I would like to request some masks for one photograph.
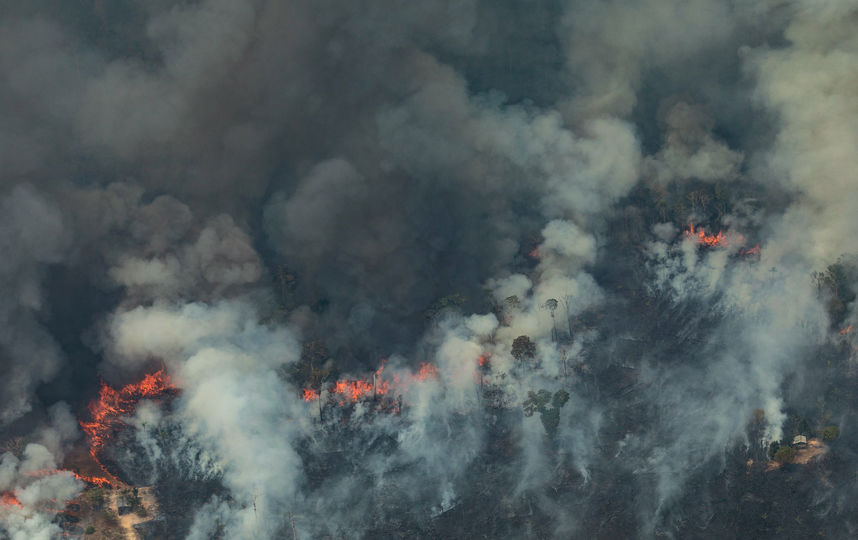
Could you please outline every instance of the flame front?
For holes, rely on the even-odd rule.
[[[328,388],[329,396],[340,405],[362,401],[367,399],[384,398],[388,401],[395,401],[397,397],[405,388],[414,383],[420,383],[439,378],[437,367],[430,363],[421,362],[418,372],[403,378],[394,373],[391,381],[383,375],[386,360],[382,360],[380,366],[374,373],[371,378],[341,379]],[[312,402],[320,399],[320,391],[305,387],[302,391],[302,399],[306,402]]]
[[[342,380],[337,382],[331,390],[332,393],[343,396],[352,401],[357,401],[372,394],[373,388],[372,383],[364,380],[356,380],[352,381]]]
[[[140,382],[129,384],[117,390],[102,382],[98,398],[92,401],[88,407],[92,418],[90,422],[79,422],[89,441],[89,454],[101,465],[98,456],[108,441],[115,427],[121,424],[121,418],[133,412],[137,404],[141,399],[158,397],[176,390],[168,374],[163,369],[147,375]],[[75,475],[81,480],[98,485],[108,485],[115,482],[103,477]]]
[[[17,506],[19,507],[23,505],[21,503],[13,493],[7,492],[3,492],[5,493],[0,494],[0,506]]]
[[[478,366],[482,368],[486,368],[490,366],[490,357],[487,355],[480,355],[477,360],[478,364]]]
[[[438,374],[438,370],[433,364],[421,362],[420,369],[416,375],[414,376],[416,380],[422,382],[428,379],[437,379]]]
[[[106,487],[111,486],[114,482],[110,479],[106,477],[94,476],[79,474],[73,471],[64,469],[42,469],[23,473],[27,476],[34,477],[42,477],[51,476],[56,474],[69,473],[77,479],[91,485],[102,487]]]
[[[710,247],[721,247],[726,246],[727,242],[726,236],[720,231],[714,235],[706,235],[703,227],[696,230],[693,222],[685,232],[685,235],[696,240],[698,244]]]

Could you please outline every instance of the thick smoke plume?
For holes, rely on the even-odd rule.
[[[82,2],[36,1],[5,6],[0,15],[0,293],[0,538],[52,538],[73,532],[69,514],[108,529],[95,491],[80,467],[99,467],[120,488],[150,488],[154,502],[143,525],[169,538],[606,538],[854,536],[856,437],[858,227],[858,3],[847,1],[618,0],[450,1],[231,0]],[[108,440],[95,449],[82,432],[100,388],[135,384],[162,369],[177,390],[157,399],[140,399],[102,430]]]

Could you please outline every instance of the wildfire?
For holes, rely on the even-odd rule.
[[[17,506],[19,507],[23,505],[21,503],[13,493],[6,492],[1,494],[0,495],[0,506]]]
[[[438,372],[436,367],[432,364],[426,363],[421,362],[421,366],[419,371],[415,376],[415,380],[422,382],[428,379],[437,379]]]
[[[78,479],[89,484],[94,485],[100,487],[107,487],[111,486],[113,482],[109,479],[105,477],[93,476],[79,474],[73,472],[74,476]]]
[[[103,487],[107,487],[112,485],[115,482],[105,477],[93,476],[85,475],[76,473],[76,472],[64,469],[42,469],[23,473],[27,476],[34,477],[42,477],[51,476],[57,474],[68,473],[78,479],[88,484]]]
[[[693,222],[685,232],[686,237],[695,238],[698,244],[710,247],[724,247],[727,243],[727,239],[723,232],[719,231],[716,235],[706,235],[705,231],[702,227],[696,231]]]
[[[491,365],[490,356],[486,355],[479,355],[477,361],[478,365],[481,369],[482,368],[488,369]]]
[[[372,393],[373,389],[372,383],[364,380],[354,380],[352,381],[342,380],[337,382],[331,390],[332,393],[343,396],[353,401],[357,401],[364,397],[365,397]]]
[[[116,426],[121,425],[121,418],[133,412],[137,404],[141,399],[158,397],[177,390],[168,375],[163,369],[147,375],[140,382],[129,384],[117,390],[102,382],[98,398],[92,401],[88,407],[92,418],[91,422],[79,422],[89,441],[89,454],[100,464],[98,456],[108,441]],[[103,477],[87,476],[74,474],[80,479],[86,482],[100,486],[109,485],[115,482]]]
[[[761,253],[761,249],[758,243],[752,248],[743,248],[739,251],[739,255],[745,257],[759,257]]]
[[[849,324],[849,325],[841,330],[840,331],[839,333],[842,335],[846,335],[852,332],[852,324]]]
[[[403,389],[415,382],[421,383],[431,379],[437,379],[439,370],[431,363],[421,362],[418,372],[403,378],[394,373],[391,380],[384,376],[385,361],[382,360],[380,367],[375,371],[371,379],[341,379],[328,388],[329,395],[341,405],[348,403],[355,403],[363,400],[383,397],[396,398],[390,394],[400,394]],[[320,391],[305,387],[302,391],[302,399],[306,402],[312,402],[320,399]]]

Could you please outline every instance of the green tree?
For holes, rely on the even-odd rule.
[[[555,312],[559,304],[557,300],[553,298],[549,298],[542,307],[548,310],[550,314],[552,321],[552,341],[557,341],[557,332],[556,325]]]
[[[550,391],[543,389],[537,392],[529,391],[528,398],[522,403],[525,416],[529,417],[536,413],[540,413],[540,419],[547,434],[552,440],[556,435],[558,430],[560,417],[560,410],[568,401],[570,397],[569,393],[563,390],[559,390],[552,396]],[[547,407],[550,402],[552,407]]]
[[[552,405],[556,408],[561,408],[569,401],[570,397],[569,393],[561,389],[555,393],[552,401]]]
[[[854,262],[839,259],[834,263],[828,266],[824,272],[813,273],[813,276],[816,280],[818,289],[826,297],[826,307],[832,324],[839,327],[848,312],[848,305],[855,300],[856,294],[850,285],[854,282],[858,269],[854,267]]]
[[[777,441],[772,441],[770,444],[768,454],[770,459],[774,459],[775,455],[779,448],[781,443]]]
[[[838,427],[834,425],[830,425],[823,428],[820,433],[823,440],[827,442],[831,442],[839,437],[840,431]]]
[[[774,455],[774,460],[781,464],[791,463],[795,459],[796,450],[788,445],[780,445]]]
[[[131,489],[123,489],[121,493],[124,500],[127,505],[133,509],[138,508],[142,503],[141,499],[139,495],[138,488],[135,487]]]
[[[552,397],[550,391],[542,389],[537,392],[529,391],[528,393],[528,397],[523,403],[523,407],[525,416],[529,417],[536,413],[541,413],[545,410],[545,406],[551,401]]]
[[[552,439],[556,436],[559,425],[559,421],[560,417],[558,408],[551,408],[541,412],[540,418],[547,435]]]
[[[536,346],[527,335],[522,335],[514,339],[511,348],[511,353],[514,358],[520,362],[524,361],[525,359],[532,360],[536,355]]]

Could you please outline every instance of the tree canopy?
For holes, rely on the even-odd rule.
[[[519,361],[523,361],[526,359],[533,359],[536,355],[536,346],[527,335],[522,335],[514,339],[511,348],[511,355]]]

